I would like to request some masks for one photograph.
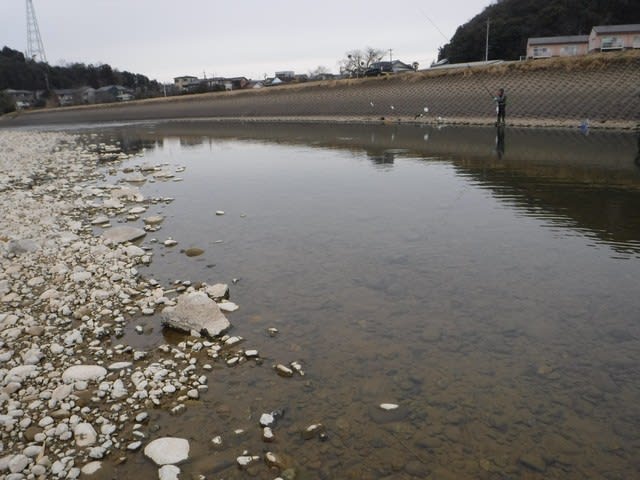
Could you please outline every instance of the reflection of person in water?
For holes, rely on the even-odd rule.
[[[496,152],[499,160],[504,156],[505,150],[505,125],[501,125],[496,128]]]
[[[640,131],[638,134],[638,150],[636,154],[635,161],[636,166],[640,167]]]

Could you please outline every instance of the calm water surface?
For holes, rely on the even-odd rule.
[[[153,264],[142,272],[167,285],[176,280],[230,283],[231,297],[242,308],[228,315],[245,348],[257,348],[266,362],[229,368],[218,365],[209,376],[209,391],[178,418],[157,411],[152,418],[158,434],[187,437],[192,443],[192,460],[181,466],[185,479],[198,472],[211,479],[276,478],[263,463],[241,472],[233,462],[246,449],[256,456],[269,449],[283,456],[302,479],[479,479],[640,479],[640,172],[637,135],[625,134],[455,128],[435,129],[389,126],[220,125],[192,122],[102,128],[100,135],[117,139],[127,149],[145,148],[143,156],[122,164],[131,167],[145,163],[185,166],[181,181],[147,183],[141,187],[146,196],[176,197],[171,205],[152,205],[147,213],[167,216],[160,231],[144,239],[155,251]],[[185,339],[160,330],[158,317],[132,322],[152,329],[151,335],[127,334],[127,341],[148,347]],[[263,444],[257,422],[261,413],[284,407],[286,417],[275,427],[276,444]],[[157,469],[140,455],[113,469],[109,475],[154,478]],[[280,379],[271,369],[272,363],[301,360],[306,376]],[[303,440],[298,431],[316,421],[326,425],[329,441]],[[153,235],[161,241],[170,236],[180,241],[173,249],[149,242]],[[385,416],[377,406],[384,401],[400,404],[399,410]],[[180,250],[191,246],[205,249],[203,256],[188,258]],[[209,440],[222,434],[226,447],[216,451]],[[281,334],[270,339],[267,327],[277,327]]]

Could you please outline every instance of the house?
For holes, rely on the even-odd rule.
[[[242,89],[248,86],[249,80],[245,77],[235,77],[231,78],[219,77],[213,77],[213,78],[200,81],[201,83],[205,83],[207,90],[219,90],[223,89],[228,91]]]
[[[121,101],[128,101],[134,99],[133,92],[129,89],[119,85],[111,85],[99,88],[95,92],[95,101],[99,103],[107,103]]]
[[[30,107],[34,104],[36,99],[35,92],[26,90],[7,89],[3,91],[14,103],[17,109],[20,109]]]
[[[585,55],[589,49],[589,35],[575,35],[573,36],[537,37],[529,38],[527,42],[527,58],[531,58],[535,59],[540,58],[560,57],[567,56]]]
[[[96,90],[91,87],[86,86],[78,88],[74,92],[74,104],[79,105],[84,105],[91,104],[95,103]]]
[[[589,36],[588,52],[593,52],[614,50],[635,49],[640,49],[640,24],[630,24],[626,25],[617,25],[595,26],[593,27]]]
[[[198,78],[194,76],[181,76],[174,78],[174,84],[180,92],[186,92],[195,90],[199,86],[200,82]]]
[[[290,82],[294,80],[295,78],[295,72],[293,71],[278,71],[280,72],[275,72],[275,78],[279,79],[282,82]]]
[[[398,60],[392,61],[381,61],[372,63],[369,68],[365,72],[365,76],[376,76],[386,74],[397,73],[401,73],[405,72],[414,71],[414,68],[410,65]]]
[[[75,90],[71,89],[54,89],[53,92],[57,100],[57,104],[62,107],[63,106],[67,106],[74,105],[74,98]]]

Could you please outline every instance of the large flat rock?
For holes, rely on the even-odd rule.
[[[176,306],[172,307],[166,307],[162,313],[162,324],[168,327],[187,332],[195,331],[202,335],[213,337],[220,335],[230,328],[230,323],[221,311],[216,303],[203,292],[190,292],[182,295],[178,298]]]
[[[104,239],[114,243],[123,243],[128,241],[132,241],[142,237],[146,235],[146,232],[143,230],[138,228],[127,226],[118,226],[104,231],[102,235]]]

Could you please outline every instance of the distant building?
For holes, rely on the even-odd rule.
[[[104,87],[98,88],[95,92],[95,101],[99,103],[109,103],[114,102],[129,101],[134,99],[133,92],[129,89],[125,87],[118,85],[110,85]]]
[[[3,91],[8,97],[12,99],[17,109],[21,109],[31,107],[35,103],[36,97],[35,92],[27,90],[7,89]]]
[[[278,71],[280,72],[275,72],[275,78],[279,79],[282,82],[290,82],[294,80],[295,78],[295,72],[293,71]]]
[[[74,105],[74,99],[75,89],[54,89],[53,92],[57,100],[54,99],[54,102],[57,102],[57,105],[62,107],[65,106],[69,106]]]
[[[640,49],[640,24],[630,24],[626,25],[618,25],[594,26],[588,38],[588,51],[591,52],[615,50],[634,49]]]
[[[589,50],[589,35],[577,35],[575,36],[536,37],[528,38],[527,47],[527,58],[544,58],[570,56],[585,55]]]
[[[96,90],[91,87],[86,86],[78,88],[74,92],[74,104],[79,105],[93,104],[96,100],[95,98]]]
[[[191,91],[198,87],[200,83],[200,81],[197,77],[193,76],[183,76],[179,77],[174,77],[174,84],[180,92],[184,92]]]

